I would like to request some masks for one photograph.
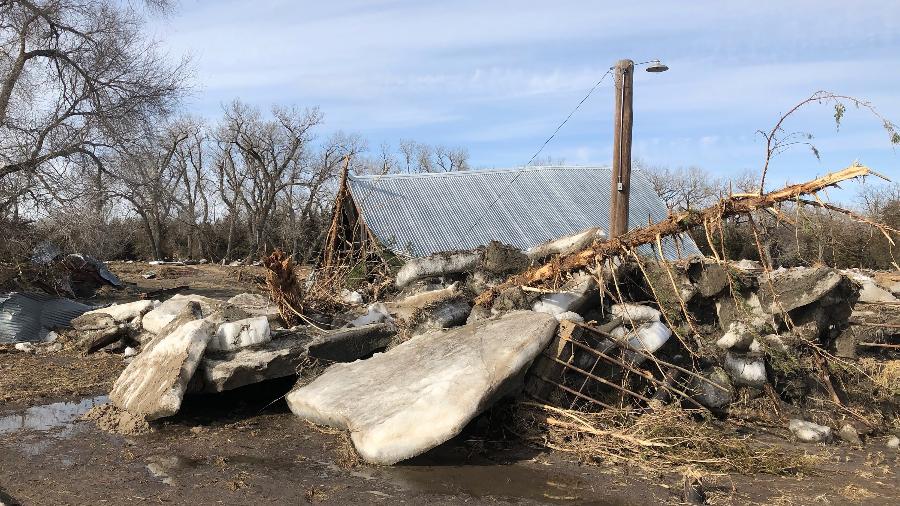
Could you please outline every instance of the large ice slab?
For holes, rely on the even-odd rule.
[[[178,412],[189,381],[196,369],[215,327],[214,323],[204,320],[194,320],[180,325],[163,335],[156,336],[147,346],[125,369],[116,381],[110,394],[110,399],[117,407],[151,420],[173,415]]]
[[[306,355],[306,346],[310,338],[304,335],[295,335],[272,340],[262,344],[231,351],[207,351],[199,365],[194,379],[203,383],[197,387],[206,392],[217,393],[268,380],[292,375],[296,373],[296,369]]]
[[[423,334],[368,360],[334,365],[312,383],[294,390],[287,395],[288,405],[295,414],[313,422],[349,430],[356,449],[366,461],[379,464],[392,464],[424,452],[456,436],[470,420],[501,397],[521,387],[523,373],[540,351],[546,347],[557,327],[557,321],[552,315],[528,311],[509,312],[500,319],[481,320],[466,326]]]
[[[127,303],[115,304],[86,312],[85,314],[109,314],[117,323],[128,322],[149,312],[159,305],[159,301],[145,300],[140,300]]]
[[[207,349],[217,351],[233,351],[244,347],[261,344],[271,340],[271,333],[269,321],[264,315],[256,317],[221,323],[218,327],[214,335],[210,340]]]

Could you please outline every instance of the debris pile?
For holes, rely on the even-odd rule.
[[[359,252],[331,261],[305,278],[289,256],[278,250],[264,260],[269,298],[245,294],[226,300],[179,294],[161,302],[145,300],[88,311],[72,321],[78,347],[87,352],[133,350],[109,397],[114,406],[144,421],[175,415],[194,392],[213,394],[276,378],[300,376],[285,400],[293,413],[309,421],[348,431],[358,454],[370,463],[392,464],[423,453],[459,434],[467,424],[503,397],[517,397],[510,431],[530,442],[568,451],[588,461],[642,457],[684,464],[699,460],[716,469],[793,473],[809,463],[772,447],[752,448],[741,438],[716,435],[728,420],[763,421],[802,442],[847,441],[855,445],[900,432],[898,279],[890,275],[814,265],[784,269],[749,260],[731,261],[718,251],[710,258],[668,259],[663,254],[659,238],[696,226],[716,228],[725,216],[746,212],[866,174],[865,167],[852,167],[842,173],[767,194],[722,200],[716,209],[683,214],[607,241],[601,230],[591,229],[523,251],[496,241],[475,250],[439,253],[402,262],[381,252]],[[657,243],[656,258],[637,249]]]
[[[434,326],[453,327],[475,330],[486,322],[501,321],[512,311],[549,314],[561,323],[555,336],[527,370],[525,394],[541,405],[575,413],[615,412],[635,423],[647,414],[672,408],[716,419],[767,420],[791,430],[799,440],[809,440],[810,427],[840,427],[867,436],[900,431],[896,390],[883,377],[896,363],[898,325],[891,286],[878,286],[873,275],[818,266],[773,269],[764,263],[745,260],[730,261],[713,247],[714,257],[673,261],[663,257],[660,238],[696,227],[705,227],[710,238],[726,217],[746,213],[825,188],[843,180],[870,174],[868,169],[857,165],[835,174],[767,194],[732,197],[707,210],[677,214],[664,221],[607,241],[595,230],[547,243],[572,246],[544,257],[496,243],[469,251],[447,252],[410,260],[394,274],[394,299],[386,305],[400,328],[399,342],[419,343],[436,338],[452,339],[458,330],[434,331]],[[326,401],[322,393],[357,378],[334,370],[292,392],[294,411],[308,419],[347,429],[364,459],[379,462],[393,461],[389,442],[376,449],[354,417],[348,399]],[[363,375],[369,364],[399,358],[408,345],[403,344],[353,367],[353,373]],[[365,394],[376,399],[416,389],[393,384],[386,391],[372,385]],[[858,318],[867,315],[883,319],[875,333],[863,331]],[[637,249],[657,244],[656,259]],[[493,335],[484,331],[479,339],[489,342]],[[375,302],[362,285],[362,298]],[[370,285],[382,286],[382,280],[369,278]],[[409,434],[421,430],[420,426],[408,425]],[[341,325],[341,317],[335,317],[330,324]],[[852,361],[841,357],[866,356]]]
[[[118,277],[109,270],[105,263],[93,257],[80,253],[65,254],[57,247],[50,243],[44,243],[37,246],[33,252],[30,264],[19,266],[19,284],[32,285],[48,293],[70,297],[89,298],[102,286],[110,286],[119,290],[125,286]]]
[[[0,343],[41,342],[53,340],[57,329],[69,328],[73,319],[89,310],[93,307],[70,298],[90,298],[103,286],[119,290],[125,287],[124,283],[100,260],[80,253],[63,254],[54,244],[42,243],[35,248],[29,261],[18,265],[3,265],[3,285],[0,289],[6,292],[0,294]]]
[[[101,351],[122,353],[128,363],[108,395],[116,409],[149,422],[178,413],[186,394],[219,393],[273,379],[294,376],[302,365],[314,360],[327,363],[357,360],[387,347],[396,336],[396,327],[390,322],[375,321],[326,332],[310,327],[285,328],[273,303],[262,295],[243,293],[224,301],[194,294],[177,294],[165,301],[138,301],[90,310],[73,320],[69,343],[86,354]]]
[[[474,287],[484,282],[480,262],[463,269],[449,262],[451,272],[429,269],[426,277],[413,277],[389,302],[346,304],[328,320],[282,329],[273,304],[264,311],[248,294],[226,301],[179,294],[165,302],[95,310],[75,321],[84,341],[103,345],[98,336],[118,336],[141,323],[135,346],[140,349],[117,381],[109,397],[116,406],[149,421],[173,415],[191,393],[216,393],[302,372],[298,385],[285,397],[291,410],[306,420],[347,430],[360,457],[371,463],[391,464],[419,454],[457,435],[468,422],[506,395],[526,399],[517,410],[516,432],[531,441],[539,428],[556,447],[621,458],[640,450],[645,457],[680,461],[705,453],[723,469],[792,472],[807,462],[772,449],[751,450],[738,440],[707,439],[675,444],[650,423],[654,420],[681,424],[705,413],[717,418],[761,419],[782,424],[799,441],[830,441],[839,432],[865,438],[897,432],[897,383],[884,376],[897,363],[895,350],[900,318],[889,319],[891,301],[859,303],[860,285],[850,273],[817,266],[769,271],[756,264],[697,258],[674,262],[646,259],[615,260],[558,280],[558,286],[507,288],[488,307],[470,305]],[[867,312],[877,312],[891,322],[875,336],[859,323]],[[857,360],[849,361],[836,356],[838,346],[848,348],[847,339],[855,343]],[[626,438],[616,450],[598,451],[609,439]],[[738,465],[728,450],[744,455]],[[311,361],[320,367],[303,370]]]

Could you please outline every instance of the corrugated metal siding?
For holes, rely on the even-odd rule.
[[[393,250],[415,256],[424,256],[437,252],[475,248],[496,240],[525,249],[547,241],[598,226],[608,231],[612,170],[608,167],[536,167],[525,169],[489,170],[427,174],[409,174],[378,176],[350,176],[350,189],[366,223],[379,240]],[[667,217],[667,209],[644,176],[636,170],[632,175],[630,206],[630,229],[646,226],[649,219],[656,223]],[[688,236],[680,236],[681,257],[701,254],[694,243]],[[679,250],[671,238],[663,241],[663,251],[668,258],[677,258]],[[653,254],[652,248],[646,247],[643,253]]]
[[[14,292],[0,295],[0,343],[31,342],[40,342],[45,340],[49,331],[58,328],[68,328],[72,319],[94,308],[69,299],[54,297],[49,295],[33,293],[20,293]]]

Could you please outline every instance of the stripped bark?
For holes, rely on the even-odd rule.
[[[847,180],[878,174],[867,167],[856,164],[840,171],[803,183],[791,185],[762,195],[744,195],[721,199],[717,204],[698,211],[690,210],[674,214],[659,223],[636,229],[608,241],[595,241],[589,246],[574,254],[554,259],[540,266],[534,267],[521,274],[509,278],[506,282],[484,291],[474,300],[477,305],[488,306],[501,291],[516,286],[525,286],[548,280],[565,273],[569,273],[591,266],[604,259],[624,253],[639,246],[655,242],[658,236],[664,237],[680,234],[705,223],[770,207],[777,203],[813,194]]]

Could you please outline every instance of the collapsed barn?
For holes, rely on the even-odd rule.
[[[611,168],[600,166],[548,166],[510,169],[433,173],[344,176],[337,193],[331,243],[338,250],[363,246],[366,241],[373,241],[403,257],[420,257],[442,252],[472,249],[496,241],[525,251],[549,241],[593,230],[604,235],[609,229]],[[630,203],[630,228],[634,229],[663,220],[668,214],[667,208],[645,177],[637,170],[633,175]],[[679,235],[663,240],[663,250],[668,258],[695,256],[701,253],[689,236]]]

